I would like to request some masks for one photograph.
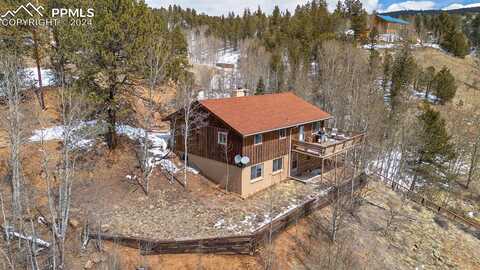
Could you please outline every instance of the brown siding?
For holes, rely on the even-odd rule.
[[[244,138],[244,144],[242,154],[250,158],[250,165],[252,165],[276,158],[285,155],[289,153],[290,147],[290,136],[289,138],[290,129],[286,129],[286,133],[287,137],[284,139],[279,139],[279,131],[274,131],[263,133],[263,139],[262,144],[254,145],[254,136],[249,136]]]
[[[202,157],[222,162],[225,162],[225,146],[218,144],[218,132],[227,132],[228,134],[227,142],[228,158],[229,164],[234,164],[233,159],[236,154],[241,154],[242,146],[242,137],[237,133],[222,122],[212,115],[208,116],[208,125],[199,129],[191,131],[189,142],[189,153]],[[175,152],[184,152],[184,140],[183,136],[179,131],[178,127],[175,138]],[[178,121],[177,126],[181,125],[182,121]]]
[[[295,127],[286,129],[287,139],[279,139],[279,130],[263,133],[263,140],[262,144],[258,145],[254,145],[254,136],[249,136],[244,138],[243,143],[244,141],[242,155],[250,157],[250,165],[252,165],[276,158],[285,155],[289,153],[290,149],[290,139],[298,140],[299,132],[299,127]],[[304,130],[306,139],[311,137],[313,129],[313,123],[309,123],[304,125]]]
[[[279,130],[263,133],[263,140],[261,145],[254,145],[254,136],[243,137],[220,120],[211,114],[208,119],[208,126],[192,131],[190,136],[189,147],[189,152],[195,155],[206,158],[222,162],[225,162],[225,151],[223,145],[218,144],[218,132],[228,132],[228,164],[234,164],[234,156],[238,154],[249,157],[250,161],[249,165],[251,165],[259,163],[289,154],[290,148],[290,139],[298,140],[299,127],[286,128],[286,133],[287,137],[284,139],[279,139]],[[184,152],[183,137],[178,131],[175,137],[175,152]],[[311,137],[313,128],[313,123],[309,123],[304,125],[305,136],[306,140]],[[182,121],[177,121],[177,125],[180,125]]]

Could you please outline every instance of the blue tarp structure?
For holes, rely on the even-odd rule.
[[[406,24],[410,24],[410,22],[400,19],[385,15],[376,15],[383,20],[391,23]]]

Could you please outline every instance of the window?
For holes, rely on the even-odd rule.
[[[283,168],[283,158],[280,158],[273,160],[273,168],[272,172],[277,172],[282,170]]]
[[[218,132],[218,144],[225,145],[227,144],[227,132]]]
[[[282,139],[286,138],[286,129],[283,129],[279,130],[279,138]]]
[[[260,179],[263,175],[263,164],[258,164],[251,167],[251,179],[252,181],[256,180],[260,180]]]
[[[262,144],[263,137],[262,134],[256,134],[258,135],[254,135],[254,145]]]
[[[320,129],[320,122],[314,122],[313,125],[313,132],[318,132]]]

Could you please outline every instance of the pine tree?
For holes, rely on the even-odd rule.
[[[427,104],[425,104],[420,115],[418,117],[420,128],[418,131],[419,144],[418,155],[418,160],[416,161],[415,168],[416,177],[421,176],[428,179],[433,179],[444,174],[445,169],[444,164],[455,157],[454,149],[450,141],[450,137],[447,132],[445,120],[441,117],[440,112],[436,111]],[[416,183],[412,183],[413,188]]]
[[[255,93],[255,95],[263,95],[265,92],[265,86],[264,82],[263,77],[260,77],[259,81],[258,81]]]
[[[392,82],[390,91],[392,112],[395,113],[397,109],[402,102],[402,97],[406,96],[406,93],[413,82],[414,77],[415,73],[416,64],[411,52],[410,45],[406,42],[401,51],[397,53],[393,64],[392,71]]]
[[[438,18],[438,30],[440,37],[440,45],[447,51],[453,54],[458,57],[464,58],[469,52],[470,46],[467,38],[465,34],[463,34],[457,25],[458,23],[458,18],[448,15],[448,13],[444,12]],[[457,18],[455,21],[454,18]]]
[[[85,42],[77,47],[77,50],[82,52],[76,61],[76,66],[81,68],[78,82],[82,88],[87,89],[92,100],[98,107],[101,114],[107,125],[106,141],[110,149],[116,148],[117,143],[116,131],[118,118],[121,114],[126,114],[126,101],[121,97],[131,83],[131,77],[140,70],[140,66],[145,56],[146,50],[146,40],[149,35],[156,34],[151,32],[153,19],[145,3],[134,2],[127,0],[106,0],[104,1],[95,1],[92,7],[96,10],[94,23],[88,28]]]
[[[346,6],[348,14],[350,15],[352,31],[353,29],[355,37],[356,40],[360,40],[364,37],[363,34],[367,32],[368,26],[368,14],[363,8],[362,2],[359,0],[355,0],[351,1],[346,1]]]
[[[386,51],[384,56],[383,63],[383,74],[382,85],[382,89],[386,92],[391,80],[392,66],[393,59],[391,54],[387,51]]]
[[[423,80],[423,84],[425,88],[425,99],[427,99],[432,90],[433,85],[434,81],[435,73],[435,67],[431,66],[430,66],[424,71],[423,75],[424,75],[422,79]]]
[[[436,74],[433,81],[435,95],[436,95],[440,103],[440,104],[444,104],[449,101],[453,99],[456,93],[457,88],[454,76],[450,72],[448,68],[444,67]]]

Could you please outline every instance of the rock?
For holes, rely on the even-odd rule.
[[[438,215],[433,218],[436,224],[440,226],[442,228],[446,230],[448,230],[448,221],[442,217]]]
[[[90,258],[93,263],[97,264],[103,261],[103,258],[101,254],[97,252],[95,253],[93,253]]]
[[[154,205],[149,205],[149,209],[154,209]]]
[[[92,268],[94,265],[94,263],[90,260],[88,260],[85,265],[84,268],[85,269],[92,269]]]
[[[80,222],[77,219],[71,218],[69,220],[69,225],[73,228],[75,229],[79,227],[80,226]]]
[[[108,224],[102,224],[101,226],[101,230],[102,232],[106,232],[110,230],[110,225]]]

